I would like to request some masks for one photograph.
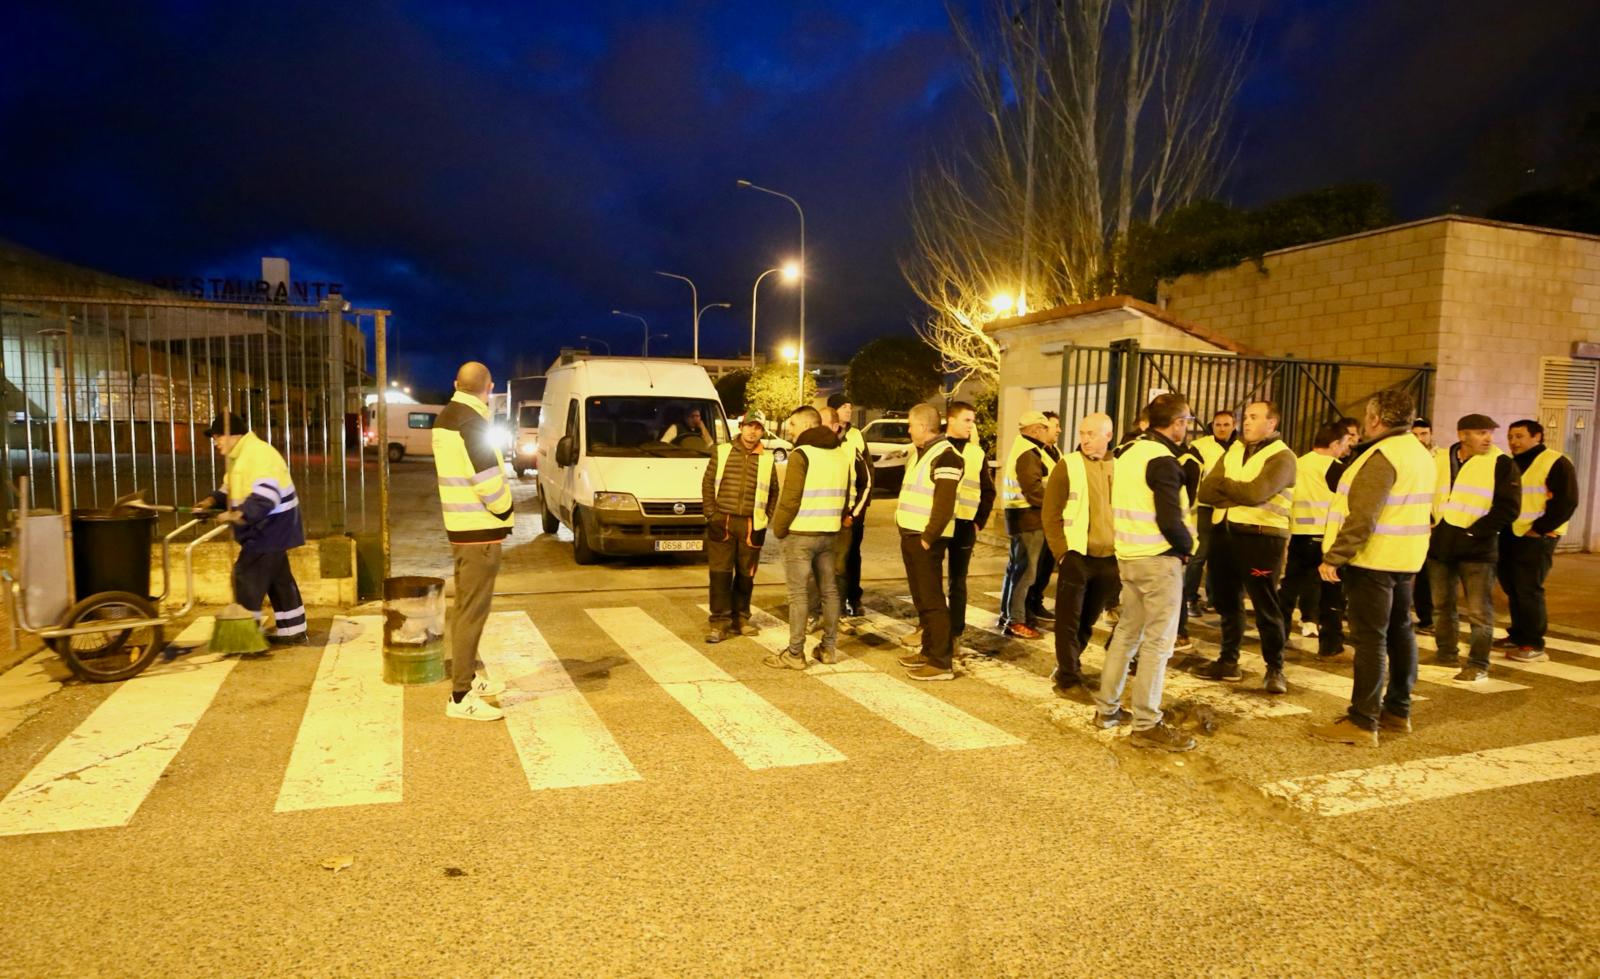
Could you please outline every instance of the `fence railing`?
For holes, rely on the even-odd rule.
[[[1086,414],[1100,411],[1110,415],[1119,433],[1131,428],[1140,410],[1159,393],[1184,394],[1202,426],[1215,411],[1228,410],[1241,414],[1252,401],[1269,400],[1279,406],[1281,436],[1296,452],[1308,451],[1319,426],[1344,416],[1361,417],[1366,401],[1378,391],[1397,388],[1410,392],[1421,415],[1430,408],[1434,366],[1323,360],[1141,349],[1137,341],[1125,340],[1103,347],[1066,346],[1063,350],[1060,414],[1068,431]]]
[[[203,432],[216,414],[231,410],[284,455],[297,488],[308,536],[377,529],[378,454],[365,463],[361,445],[363,393],[373,388],[367,337],[373,320],[387,311],[349,308],[337,295],[317,306],[254,305],[169,299],[119,299],[0,294],[0,395],[3,399],[3,459],[5,526],[11,525],[17,476],[29,476],[30,506],[61,508],[58,474],[66,466],[66,486],[76,507],[104,506],[137,489],[152,503],[186,505],[220,484],[225,463]],[[59,404],[67,425],[57,426]]]

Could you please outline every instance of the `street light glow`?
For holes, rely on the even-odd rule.
[[[1001,292],[996,294],[990,299],[989,303],[993,311],[997,313],[1005,313],[1013,311],[1016,306],[1016,299],[1009,293]]]
[[[800,278],[801,270],[798,263],[792,261],[784,264],[781,268],[781,274],[783,279],[788,282],[795,282]]]
[[[796,359],[798,352],[797,348],[793,343],[784,345],[781,350],[781,353],[784,359],[791,362]]]

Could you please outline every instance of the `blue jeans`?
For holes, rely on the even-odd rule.
[[[1044,545],[1044,534],[1042,530],[1029,530],[1011,534],[1009,558],[1002,589],[1000,617],[1003,625],[1014,623],[1027,623],[1026,597],[1036,575],[1040,554]]]
[[[1490,562],[1442,561],[1428,559],[1426,569],[1432,590],[1435,638],[1439,658],[1449,660],[1458,657],[1459,643],[1458,600],[1464,590],[1467,617],[1470,623],[1469,662],[1482,669],[1489,669],[1495,612],[1492,593],[1496,566]]]
[[[1121,585],[1121,616],[1105,658],[1095,705],[1102,716],[1109,717],[1118,709],[1131,661],[1137,656],[1140,668],[1133,681],[1130,703],[1135,731],[1153,728],[1162,720],[1161,703],[1166,667],[1173,650],[1180,608],[1183,603],[1184,563],[1171,555],[1117,561]]]
[[[830,651],[836,647],[839,612],[838,590],[835,575],[835,547],[836,533],[791,533],[782,541],[784,566],[788,595],[790,633],[788,651],[792,655],[803,656],[809,606],[808,591],[814,581],[820,595],[824,628],[821,648]]]
[[[1417,676],[1417,650],[1410,614],[1414,573],[1378,571],[1347,566],[1339,569],[1346,600],[1351,637],[1355,646],[1352,697],[1349,715],[1352,722],[1366,730],[1377,730],[1380,709],[1399,717],[1410,717],[1411,695]]]

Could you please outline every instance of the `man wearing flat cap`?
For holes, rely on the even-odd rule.
[[[1041,515],[1046,482],[1055,464],[1054,457],[1047,452],[1048,420],[1040,410],[1023,412],[1018,422],[1019,432],[1012,443],[1004,466],[1001,497],[1010,543],[1010,555],[1003,582],[999,626],[1007,637],[1038,639],[1042,634],[1027,620],[1026,595],[1033,582],[1045,540]]]
[[[753,635],[758,631],[749,624],[751,593],[767,526],[778,501],[773,454],[761,444],[767,425],[762,411],[751,409],[740,422],[738,438],[718,445],[704,472],[702,488],[703,511],[707,519],[706,542],[709,570],[710,627],[705,642],[718,643],[739,634]]]
[[[1464,590],[1471,637],[1468,662],[1454,678],[1460,682],[1477,682],[1488,678],[1494,621],[1493,590],[1499,533],[1517,519],[1521,505],[1521,477],[1512,457],[1501,451],[1492,440],[1498,423],[1484,414],[1472,413],[1458,419],[1458,442],[1447,452],[1435,458],[1436,480],[1432,511],[1433,523],[1426,566],[1433,602],[1438,664],[1459,666],[1458,598]]]

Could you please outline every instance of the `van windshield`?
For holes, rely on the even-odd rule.
[[[522,428],[539,428],[540,409],[538,405],[528,404],[519,407],[518,426]]]
[[[722,410],[717,400],[645,396],[598,396],[588,398],[585,404],[587,453],[598,456],[616,456],[703,457],[711,454],[715,445],[726,440]]]

